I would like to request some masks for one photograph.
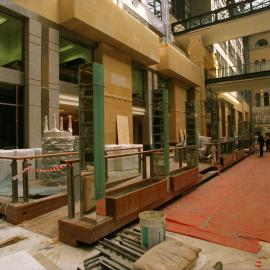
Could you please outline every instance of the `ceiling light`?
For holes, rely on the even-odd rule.
[[[0,16],[0,25],[6,22],[8,20],[5,18]]]
[[[62,94],[60,94],[59,97],[59,99],[64,100],[72,101],[75,102],[79,102],[79,97],[78,96],[74,96]]]
[[[59,96],[59,104],[66,105],[75,106],[79,106],[79,98],[80,97],[67,95],[61,94]]]
[[[223,93],[226,97],[236,104],[237,104],[241,103],[233,96],[229,93]]]
[[[64,52],[69,50],[75,47],[74,46],[74,45],[69,44],[65,46],[60,48],[59,50],[60,52]]]

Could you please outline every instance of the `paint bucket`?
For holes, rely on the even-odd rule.
[[[166,217],[165,213],[164,213],[160,211],[145,211],[139,214],[140,221],[141,241],[141,246],[148,249],[160,243],[165,240],[166,236],[166,223],[165,219]]]

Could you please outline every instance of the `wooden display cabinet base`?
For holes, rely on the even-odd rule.
[[[222,157],[221,158],[222,170],[223,170],[234,164],[236,161],[236,159],[235,152],[234,152],[227,154]]]
[[[43,198],[30,200],[29,202],[23,202],[14,203],[10,202],[11,198],[3,196],[0,197],[0,214],[4,215],[7,221],[13,224],[18,224],[26,220],[29,220],[35,217],[45,214],[61,207],[67,204],[67,197],[66,193],[59,193],[54,195],[48,196]]]
[[[199,169],[196,167],[197,168],[188,169],[184,170],[181,172],[173,174],[170,177],[170,189],[173,191],[178,191],[178,190],[183,192],[187,190],[197,184],[198,180]]]
[[[243,159],[244,157],[245,159],[246,154],[245,156],[245,152],[244,149],[240,149],[242,150],[236,150],[235,152],[236,160],[239,161]]]
[[[138,219],[139,213],[146,210],[152,210],[157,208],[173,199],[181,194],[188,189],[186,185],[185,189],[181,188],[177,190],[173,191],[172,190],[168,191],[167,187],[167,183],[169,183],[169,180],[164,179],[158,181],[156,187],[159,191],[161,187],[165,190],[159,194],[162,196],[158,198],[156,197],[154,201],[147,205],[142,206],[131,213],[129,211],[124,213],[126,215],[119,214],[115,220],[113,217],[106,216],[101,222],[96,225],[90,223],[80,219],[78,216],[73,219],[66,218],[59,220],[59,239],[60,241],[72,246],[77,246],[79,243],[92,244],[109,234],[134,221]],[[186,177],[191,177],[192,181],[186,183],[194,183],[196,185],[198,178],[198,169],[197,167],[191,170],[179,172],[179,175],[186,173]],[[134,199],[134,192],[130,192],[130,199],[128,193],[124,196],[125,200]],[[136,194],[138,202],[141,198],[139,193]],[[178,176],[178,174],[174,174],[174,178]],[[116,211],[110,210],[112,213],[116,213]],[[122,195],[120,199],[123,199]],[[192,184],[190,187],[192,188]],[[107,213],[108,216],[108,210]]]

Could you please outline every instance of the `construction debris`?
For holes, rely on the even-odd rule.
[[[173,239],[168,239],[160,244],[147,251],[141,247],[141,238],[140,231],[134,228],[132,229],[126,229],[116,235],[118,236],[111,239],[105,238],[99,241],[98,245],[95,248],[99,253],[84,261],[85,270],[100,270],[104,269],[121,270],[131,270],[135,269],[140,270],[161,270],[166,269],[175,270],[173,269],[182,270],[189,270],[194,266],[198,258],[200,250],[199,248],[193,248]]]
[[[125,229],[115,237],[111,239],[104,238],[104,239],[99,241],[95,249],[99,251],[98,254],[84,261],[85,270],[100,269],[126,270],[133,270],[134,262],[138,260],[146,251],[141,247],[140,232],[135,229]]]
[[[134,270],[164,270],[168,269],[173,270],[188,270],[192,268],[195,264],[198,258],[200,250],[199,248],[194,248],[186,245],[176,240],[172,239],[167,239],[167,240],[159,244],[152,248],[134,263]]]
[[[14,237],[3,238],[5,239],[0,239],[0,248],[16,243],[28,237],[22,236],[12,236]]]

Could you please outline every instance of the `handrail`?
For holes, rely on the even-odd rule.
[[[160,153],[164,151],[164,148],[159,148],[161,149],[158,149],[142,151],[134,153],[121,154],[113,155],[105,155],[105,157],[106,159],[122,157],[138,155],[146,155],[154,153]],[[191,145],[189,146],[179,146],[169,147],[170,152],[171,151],[177,149],[191,148],[195,148],[195,145]]]
[[[240,75],[262,72],[270,71],[270,60],[268,60],[264,62],[255,63],[243,64],[236,66],[230,66],[222,68],[215,69],[211,69],[207,70],[206,75],[206,80],[229,77]]]
[[[139,146],[137,147],[124,148],[120,149],[106,149],[105,152],[109,152],[120,151],[126,151],[131,150],[142,149],[143,147],[144,146],[140,147]]]
[[[260,3],[256,3],[257,0],[246,0],[242,1],[228,5],[224,7],[208,12],[186,19],[177,21],[171,25],[172,31],[174,35],[179,35],[195,29],[202,28],[212,24],[220,23],[227,20],[232,19],[251,14],[257,13],[270,8],[270,1],[266,0]],[[193,21],[196,24],[192,24]],[[232,11],[234,13],[231,15]]]
[[[18,156],[14,157],[6,156],[0,156],[0,159],[5,159],[18,161],[16,160],[30,160],[38,158],[49,158],[53,157],[68,156],[79,155],[79,152],[62,152],[64,153],[47,154],[32,155],[26,156]]]

